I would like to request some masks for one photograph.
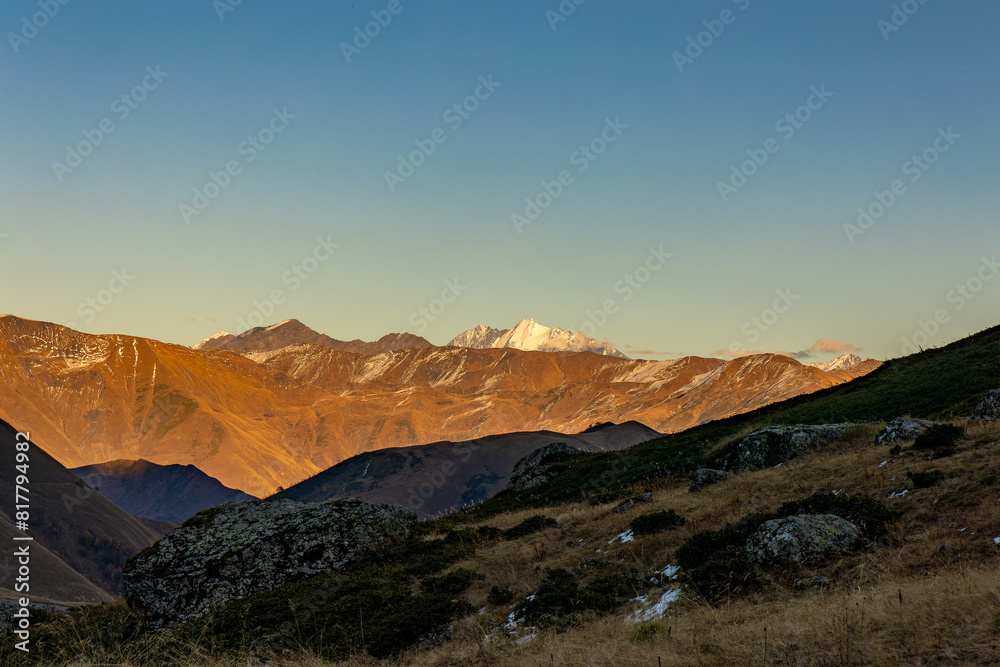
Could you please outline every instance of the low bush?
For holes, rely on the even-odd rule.
[[[629,524],[635,536],[650,534],[674,528],[684,524],[686,520],[674,510],[668,510],[646,513],[635,517]]]

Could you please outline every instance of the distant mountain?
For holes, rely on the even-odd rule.
[[[141,520],[124,511],[62,466],[43,449],[44,445],[29,428],[31,443],[28,452],[28,495],[30,508],[27,531],[19,530],[12,522],[15,517],[16,442],[17,430],[5,422],[0,420],[0,473],[6,481],[0,504],[0,539],[6,546],[0,556],[0,598],[16,598],[24,595],[15,590],[14,574],[17,570],[14,536],[28,536],[33,538],[30,549],[31,558],[30,593],[32,601],[71,604],[109,602],[117,593],[123,564],[129,556],[151,545],[172,528],[172,524]]]
[[[92,486],[117,505],[134,516],[156,520],[182,522],[202,510],[226,503],[258,499],[239,490],[229,488],[192,465],[160,465],[141,459],[137,460],[118,460],[76,468],[70,470]]]
[[[364,354],[377,354],[393,350],[426,348],[433,346],[430,342],[418,336],[407,333],[398,333],[388,334],[373,343],[359,340],[341,341],[317,332],[295,319],[290,319],[268,327],[256,327],[238,335],[220,332],[192,346],[195,350],[227,350],[239,352],[256,351],[274,351],[288,346],[309,344],[327,347],[334,350]]]
[[[509,348],[530,351],[566,351],[589,352],[605,355],[627,358],[611,344],[589,338],[582,333],[573,333],[557,327],[553,328],[543,326],[531,318],[521,320],[514,328],[501,330],[481,325],[460,334],[449,342],[449,346],[464,347],[476,349]]]
[[[867,374],[882,365],[882,362],[875,359],[863,359],[857,355],[848,353],[849,354],[843,354],[836,358],[829,361],[815,361],[809,365],[827,373],[833,373],[838,371],[842,371],[852,378]]]
[[[415,511],[420,519],[488,499],[504,488],[516,462],[537,449],[557,441],[591,452],[618,450],[659,437],[660,433],[634,421],[623,424],[602,424],[576,434],[566,434],[549,431],[523,432],[495,435],[464,442],[441,442],[413,447],[384,449],[355,456],[277,494],[276,498],[286,498],[302,502],[320,502],[333,499],[352,497],[371,503],[387,503],[405,506]]]

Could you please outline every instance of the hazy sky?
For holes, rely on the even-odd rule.
[[[710,355],[747,350],[801,352],[812,361],[852,348],[878,358],[901,356],[904,337],[925,346],[942,344],[1000,321],[998,231],[1000,5],[981,1],[692,2],[510,1],[205,2],[10,1],[0,4],[0,91],[0,310],[98,333],[128,333],[189,345],[219,330],[295,318],[335,338],[372,340],[392,331],[412,331],[438,344],[479,323],[506,328],[525,317],[609,340],[632,356]]]

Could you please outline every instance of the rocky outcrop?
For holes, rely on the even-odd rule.
[[[988,422],[1000,419],[1000,388],[991,390],[985,399],[975,408],[970,421],[975,422]]]
[[[608,514],[616,514],[625,512],[638,504],[647,503],[652,501],[652,492],[644,492],[644,493],[627,498],[616,505]]]
[[[689,491],[693,492],[703,487],[725,480],[734,476],[732,473],[721,470],[706,468],[698,468],[692,475]]]
[[[937,422],[920,419],[905,417],[897,417],[890,422],[875,438],[875,443],[880,445],[893,443],[899,441],[904,441],[913,440]]]
[[[857,549],[861,542],[861,530],[853,523],[833,514],[802,514],[764,522],[749,538],[745,547],[746,557],[752,562],[763,565],[788,565],[800,562],[818,561],[831,556],[851,553]]]
[[[231,601],[315,574],[343,569],[390,543],[408,537],[415,522],[414,512],[395,506],[366,504],[354,499],[313,504],[278,500],[234,503],[201,512],[151,547],[133,557],[126,565],[122,585],[125,599],[155,625],[164,626],[200,616]]]
[[[750,470],[774,466],[787,460],[823,445],[840,437],[844,431],[857,425],[852,423],[820,425],[775,426],[756,431],[746,436],[730,447],[716,460],[722,469],[729,471]]]
[[[512,471],[508,482],[507,489],[517,491],[523,490],[539,486],[549,481],[553,476],[551,464],[583,453],[582,450],[563,443],[552,443],[533,452],[516,463]]]

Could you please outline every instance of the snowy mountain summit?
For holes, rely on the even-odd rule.
[[[500,348],[509,348],[532,351],[587,351],[609,356],[626,357],[610,343],[592,339],[579,332],[575,333],[556,327],[552,328],[544,326],[530,318],[522,320],[511,329],[497,329],[483,325],[479,325],[460,334],[449,342],[449,346],[465,347],[477,349]]]
[[[850,370],[860,365],[867,360],[861,358],[854,354],[848,353],[826,362],[814,362],[808,365],[827,372],[838,370]]]

